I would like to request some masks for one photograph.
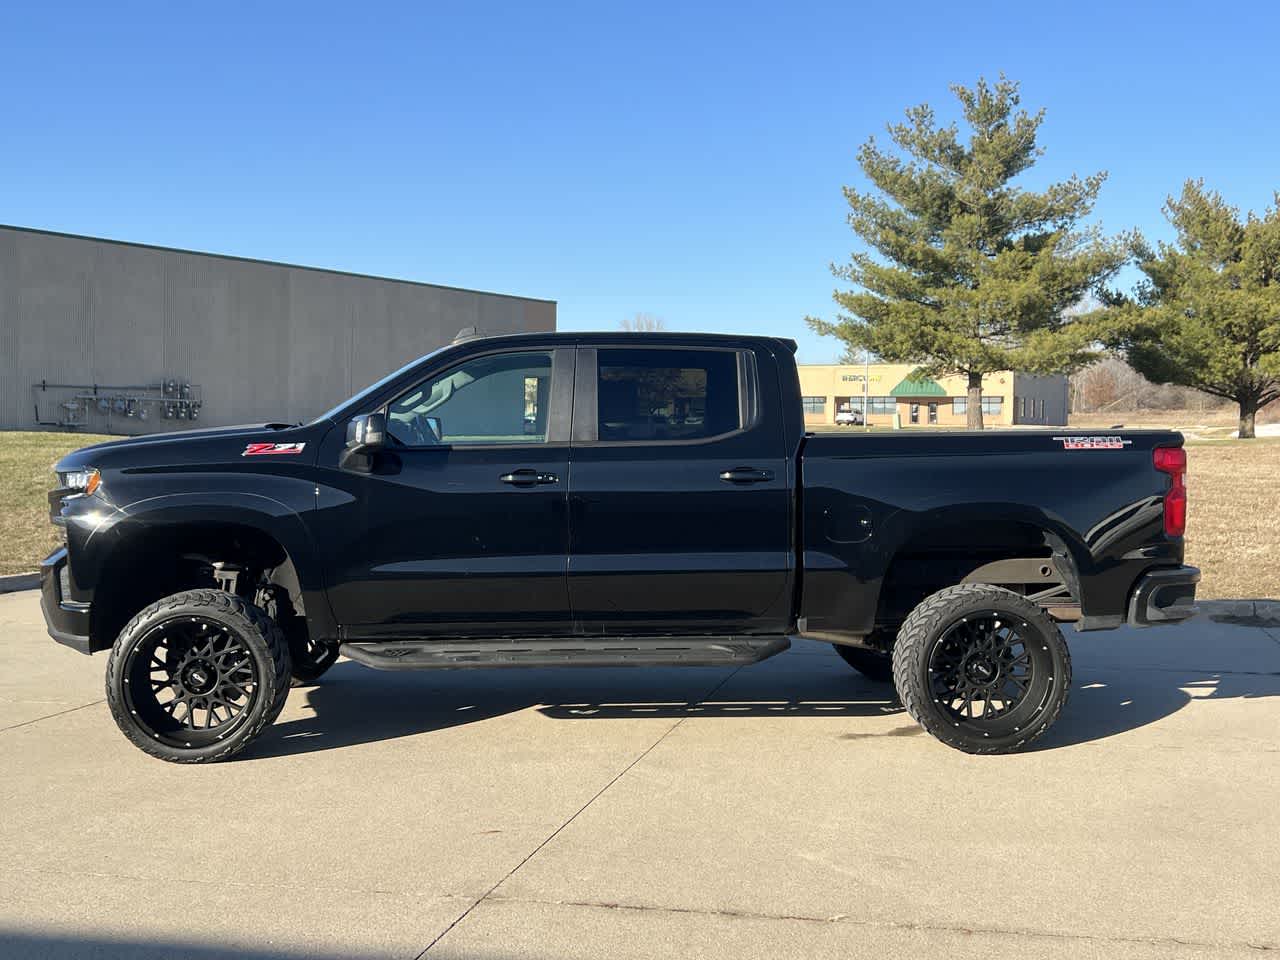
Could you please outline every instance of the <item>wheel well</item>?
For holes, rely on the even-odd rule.
[[[882,585],[876,619],[877,626],[895,630],[915,606],[937,591],[963,582],[992,584],[1009,588],[1037,602],[1058,620],[1072,620],[1079,616],[1078,580],[1070,551],[1057,535],[1032,524],[1016,521],[983,519],[979,527],[970,522],[958,522],[928,529],[905,542],[894,555]],[[981,529],[981,543],[975,543],[975,530]]]
[[[233,524],[211,523],[144,531],[118,544],[106,562],[94,593],[91,629],[91,649],[108,649],[126,623],[148,604],[179,591],[202,587],[229,589],[252,602],[273,604],[276,608],[269,611],[286,630],[306,629],[305,613],[297,571],[287,551],[272,537],[253,527]]]

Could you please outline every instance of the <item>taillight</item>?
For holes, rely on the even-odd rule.
[[[1187,462],[1185,449],[1180,447],[1156,448],[1153,452],[1153,461],[1156,469],[1171,476],[1172,484],[1164,498],[1164,530],[1168,536],[1183,536],[1186,528],[1187,496],[1185,477]]]

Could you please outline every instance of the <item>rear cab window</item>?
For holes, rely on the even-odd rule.
[[[598,349],[597,356],[596,412],[599,442],[633,442],[644,443],[704,440],[724,436],[746,429],[754,415],[752,408],[753,362],[749,353],[737,350],[682,348],[629,348]]]

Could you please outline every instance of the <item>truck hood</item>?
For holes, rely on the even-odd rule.
[[[68,454],[54,466],[58,472],[111,465],[132,466],[160,465],[177,459],[186,460],[197,451],[206,452],[220,460],[230,453],[239,454],[245,445],[252,442],[288,442],[296,439],[295,435],[305,432],[303,427],[280,423],[268,423],[215,427],[123,438],[83,447]]]

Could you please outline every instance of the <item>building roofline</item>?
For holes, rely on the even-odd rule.
[[[9,230],[22,233],[94,242],[167,253],[175,253],[245,263],[401,284],[543,303],[558,304],[557,300],[524,296],[421,281],[271,260],[153,244],[0,223],[0,230]]]

